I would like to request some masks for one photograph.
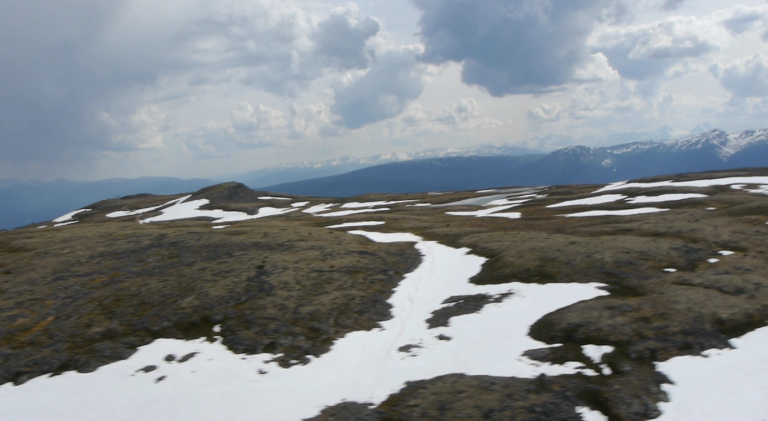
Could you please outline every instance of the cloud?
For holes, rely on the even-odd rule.
[[[563,108],[557,103],[552,104],[542,104],[541,106],[530,108],[526,113],[526,117],[529,123],[535,125],[544,123],[548,123],[560,121],[563,116]]]
[[[187,147],[199,157],[209,157],[224,156],[245,149],[256,149],[272,146],[285,140],[289,134],[289,124],[282,112],[259,104],[255,107],[248,102],[244,101],[236,104],[229,115],[229,119],[222,123],[209,122],[200,127],[184,134]]]
[[[370,69],[365,73],[353,78],[349,82],[334,89],[335,103],[331,108],[332,112],[339,118],[339,124],[350,129],[357,129],[372,123],[396,117],[414,100],[420,96],[424,88],[424,78],[427,68],[415,59],[420,52],[418,48],[412,47],[382,52],[376,57]]]
[[[413,104],[397,119],[387,123],[386,134],[391,138],[411,138],[415,136],[453,133],[496,128],[503,125],[500,121],[484,116],[480,109],[480,106],[475,99],[470,97],[455,101],[440,110],[428,109],[419,104]]]
[[[763,98],[768,97],[768,56],[758,53],[753,56],[736,60],[724,66],[717,64],[710,67],[710,71],[719,81],[721,85],[735,97],[740,98]]]
[[[586,42],[597,22],[606,18],[605,10],[621,2],[605,0],[511,0],[442,0],[411,0],[422,13],[419,23],[420,31],[419,35],[426,48],[420,60],[435,64],[454,62],[462,64],[462,79],[464,83],[482,88],[492,95],[498,97],[514,94],[549,92],[573,81],[576,71],[592,58]],[[614,18],[623,14],[616,12]]]
[[[318,27],[313,36],[316,52],[325,65],[343,70],[367,68],[370,60],[370,53],[366,51],[367,41],[378,33],[380,28],[379,23],[369,17],[361,17],[358,8],[352,4],[348,8],[338,9],[325,20],[319,23]]]
[[[294,1],[274,0],[252,0],[217,2],[198,0],[174,0],[160,3],[147,0],[61,0],[53,3],[41,0],[7,0],[0,3],[0,38],[9,42],[0,43],[0,66],[3,70],[0,87],[0,167],[9,162],[46,162],[65,159],[91,161],[101,152],[131,153],[166,146],[167,128],[163,124],[146,121],[150,114],[173,116],[173,111],[187,98],[242,89],[267,92],[282,98],[294,97],[310,89],[315,81],[339,70],[366,69],[372,60],[366,44],[379,33],[379,24],[350,6],[329,13]],[[243,147],[249,147],[249,143],[238,137]]]
[[[664,74],[675,65],[686,60],[699,58],[720,50],[729,37],[727,31],[715,20],[704,18],[675,16],[652,24],[616,28],[612,27],[604,29],[593,38],[593,49],[602,53],[607,57],[610,64],[624,78],[636,80],[644,80],[658,77]]]
[[[750,7],[742,5],[738,5],[729,9],[725,9],[715,14],[725,28],[733,35],[739,35],[758,28],[765,28],[768,24],[768,6],[764,6]],[[768,40],[768,30],[764,29],[763,36],[763,40]]]
[[[673,11],[678,9],[682,6],[685,1],[686,0],[664,0],[662,4],[660,6],[661,9],[665,11]]]

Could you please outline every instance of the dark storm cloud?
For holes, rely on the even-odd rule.
[[[419,23],[421,39],[427,48],[421,59],[428,63],[462,62],[462,77],[465,84],[478,86],[497,97],[513,94],[540,93],[554,90],[573,80],[576,70],[591,57],[586,42],[596,23],[610,14],[619,14],[623,8],[612,7],[622,2],[600,0],[411,0],[422,13]]]
[[[381,54],[376,58],[367,73],[345,86],[335,89],[335,103],[331,109],[334,114],[340,117],[340,125],[352,129],[360,128],[375,122],[395,117],[404,111],[408,104],[420,96],[424,88],[424,66],[418,63],[416,59],[417,51],[407,49],[402,51],[391,51]]]

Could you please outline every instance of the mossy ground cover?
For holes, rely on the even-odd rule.
[[[613,192],[629,196],[703,192],[707,198],[643,205],[620,203],[547,209],[552,204],[590,196],[597,186],[556,186],[542,193],[549,195],[510,210],[522,213],[522,219],[482,218],[446,215],[446,211],[473,211],[478,207],[436,207],[390,206],[392,211],[324,219],[300,212],[240,223],[219,231],[203,220],[139,225],[136,217],[105,219],[106,213],[158,205],[176,197],[140,196],[94,203],[92,212],[77,216],[81,223],[59,228],[28,228],[0,233],[0,382],[22,382],[33,376],[72,369],[86,371],[129,356],[136,348],[160,337],[188,339],[209,335],[214,324],[221,324],[224,344],[237,353],[283,353],[281,365],[306,362],[305,356],[326,353],[334,340],[351,331],[369,329],[390,317],[386,300],[403,275],[417,266],[420,258],[410,244],[380,244],[322,227],[343,222],[386,221],[386,225],[369,229],[386,232],[410,232],[453,247],[466,247],[489,260],[472,282],[480,284],[505,283],[603,282],[611,295],[575,304],[545,316],[530,329],[532,338],[563,346],[530,355],[544,362],[578,361],[594,366],[580,351],[581,344],[613,345],[616,350],[604,358],[612,375],[522,379],[454,375],[413,383],[375,409],[348,403],[327,410],[317,419],[479,419],[574,419],[573,406],[588,405],[618,420],[644,420],[659,415],[655,404],[666,397],[659,387],[666,379],[654,370],[653,362],[728,346],[727,340],[768,324],[768,197],[723,187],[630,189]],[[287,207],[291,202],[257,199],[261,194],[231,183],[199,192],[195,198],[209,198],[211,208],[253,213],[259,206]],[[414,199],[437,205],[479,196],[474,191],[439,195],[372,195],[345,200],[357,202]],[[671,210],[663,213],[620,217],[567,218],[558,215],[594,209],[622,209],[653,205]],[[442,323],[493,302],[492,297],[456,297],[456,313],[436,314]],[[768,174],[766,169],[663,177],[651,181],[695,179]],[[344,200],[295,198],[302,201],[338,203]],[[737,252],[727,257],[717,255],[722,249]]]

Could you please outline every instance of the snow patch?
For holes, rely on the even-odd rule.
[[[583,421],[608,421],[609,419],[599,411],[593,410],[587,407],[576,407],[575,409],[578,414],[581,415]]]
[[[614,351],[616,349],[612,346],[604,345],[582,345],[582,352],[596,364],[601,364],[603,355]]]
[[[672,273],[678,272],[677,271],[679,270],[672,268],[666,268],[662,270],[665,272]]]
[[[91,209],[78,209],[80,210],[73,211],[57,218],[51,221],[58,223],[67,221],[72,219],[74,215],[84,212],[91,211]]]
[[[297,208],[303,207],[309,204],[311,202],[296,202],[291,204],[292,207]]]
[[[547,208],[554,208],[572,206],[589,205],[593,205],[609,203],[615,202],[626,198],[627,196],[616,194],[614,195],[606,195],[575,200],[568,201],[560,203],[547,206]]]
[[[732,349],[706,351],[700,356],[683,356],[656,363],[656,369],[669,377],[674,384],[665,384],[660,387],[670,396],[670,402],[659,402],[659,408],[663,415],[657,421],[695,420],[700,421],[720,421],[724,420],[761,421],[768,419],[768,401],[765,397],[768,390],[768,363],[768,327],[763,327],[731,341]]]
[[[754,176],[752,177],[732,177],[717,179],[710,179],[676,182],[671,180],[659,182],[647,183],[643,183],[639,182],[631,183],[624,181],[610,184],[593,192],[594,193],[630,188],[644,188],[667,187],[687,187],[698,188],[729,185],[740,184],[750,185],[761,184],[768,184],[768,177],[762,176]]]
[[[143,223],[160,222],[187,219],[201,217],[214,218],[213,223],[222,223],[251,220],[293,212],[298,209],[286,208],[288,209],[281,209],[269,207],[261,207],[256,215],[250,215],[245,212],[217,210],[200,210],[199,208],[209,203],[209,199],[200,199],[188,202],[180,201],[171,206],[161,210],[161,215],[145,219],[139,222]]]
[[[258,197],[258,199],[263,200],[292,200],[291,198],[281,197],[264,196],[262,197]]]
[[[68,222],[60,223],[54,225],[54,227],[60,227],[75,224],[79,222],[80,221],[72,221]]]
[[[420,200],[403,200],[401,201],[389,201],[367,202],[352,202],[344,204],[340,207],[343,208],[351,209],[364,208],[378,206],[383,206],[402,203],[407,203],[416,202]]]
[[[665,195],[651,196],[639,196],[627,201],[630,204],[647,203],[668,202],[671,201],[676,201],[695,198],[703,198],[708,197],[708,195],[700,194],[663,194]]]
[[[725,251],[719,251],[718,253],[723,256],[729,256],[735,254],[735,252],[731,251],[727,251],[723,250]]]
[[[355,227],[372,226],[376,226],[383,225],[387,222],[381,221],[365,221],[363,222],[355,222],[345,223],[337,225],[328,226],[324,228],[340,228]]]
[[[118,211],[105,215],[109,218],[114,218],[138,215],[156,210],[173,204],[180,203],[192,196],[190,195],[184,197],[173,200],[161,205],[152,207],[145,208],[133,211]]]
[[[720,260],[716,258],[711,258],[707,260],[709,264],[710,263],[713,264],[719,262]]]
[[[341,211],[323,214],[315,214],[315,216],[324,217],[330,217],[347,216],[357,214],[374,212],[389,211],[389,208],[378,208],[374,209],[367,209],[355,210]]]
[[[305,213],[313,214],[327,211],[331,208],[338,205],[339,204],[318,204],[320,205],[316,205],[302,211]]]
[[[651,207],[649,208],[642,208],[622,210],[599,210],[563,215],[558,216],[573,217],[582,217],[605,216],[627,216],[644,214],[668,211],[670,209],[663,209]]]

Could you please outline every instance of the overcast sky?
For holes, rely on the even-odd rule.
[[[732,131],[768,127],[768,9],[766,0],[361,0],[356,3],[339,1],[279,0],[3,0],[0,11],[0,178],[33,179],[93,179],[148,176],[208,177],[256,170],[284,163],[427,149],[505,143],[549,149],[574,141],[597,144],[626,133],[649,132],[668,126],[675,135],[710,126]]]

